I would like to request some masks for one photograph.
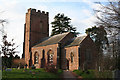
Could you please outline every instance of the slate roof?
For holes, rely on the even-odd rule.
[[[65,46],[66,47],[68,47],[80,45],[80,43],[88,36],[86,35],[84,36],[82,36],[71,39]]]
[[[40,41],[37,45],[33,46],[34,47],[46,46],[47,45],[55,44],[61,41],[66,35],[70,33],[71,32],[69,32],[60,34],[54,36],[48,37]]]

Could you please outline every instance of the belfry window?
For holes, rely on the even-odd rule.
[[[38,64],[39,60],[39,56],[37,52],[35,52],[34,59],[34,64]]]

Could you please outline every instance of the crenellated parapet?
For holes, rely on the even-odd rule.
[[[37,15],[49,15],[49,12],[42,11],[30,8],[29,8],[27,13],[29,13]]]

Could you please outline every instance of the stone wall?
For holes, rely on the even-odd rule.
[[[54,44],[52,45],[43,46],[37,47],[33,47],[32,50],[32,64],[34,64],[34,56],[35,52],[38,52],[39,56],[39,64],[35,64],[36,68],[41,68],[42,65],[44,65],[44,64],[41,64],[41,60],[43,55],[42,56],[43,51],[42,53],[43,49],[45,52],[45,65],[44,67],[47,66],[48,60],[48,54],[49,50],[52,50],[54,55],[53,58],[53,65],[56,65],[57,67],[57,52],[58,54],[57,47],[58,49],[58,44]]]

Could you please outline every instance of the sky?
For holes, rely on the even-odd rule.
[[[85,34],[85,29],[86,29],[95,25],[96,18],[95,17],[93,11],[93,9],[95,9],[99,8],[99,5],[94,2],[100,1],[105,2],[108,0],[58,0],[60,1],[54,0],[0,0],[0,19],[6,19],[8,23],[4,25],[5,31],[7,33],[9,41],[10,40],[13,38],[15,41],[16,45],[20,45],[19,46],[16,50],[20,52],[20,57],[23,52],[23,49],[24,33],[25,14],[27,11],[27,9],[32,8],[43,11],[48,12],[49,12],[49,30],[50,28],[49,32],[51,35],[51,29],[52,31],[51,25],[50,23],[54,20],[54,16],[59,13],[64,13],[64,15],[69,17],[70,19],[71,17],[71,24],[75,27],[77,28],[77,32],[80,32],[81,34]],[[1,24],[0,27],[2,27]],[[1,32],[0,34],[1,36]]]

